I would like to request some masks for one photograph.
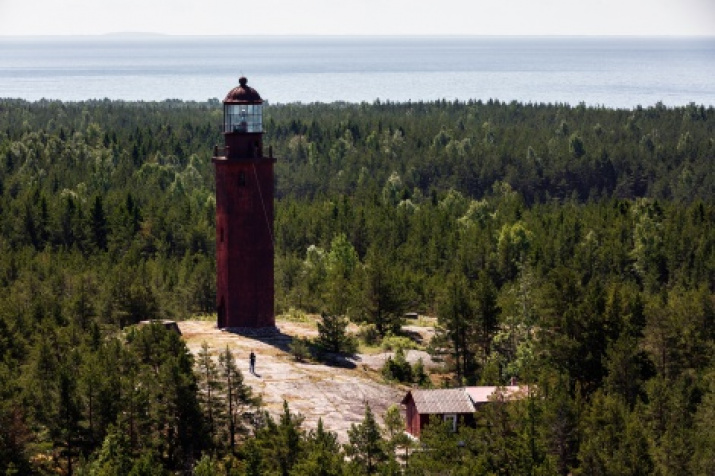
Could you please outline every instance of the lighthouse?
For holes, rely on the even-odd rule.
[[[223,103],[223,118],[222,131],[224,138],[224,148],[215,146],[213,160],[215,171],[216,201],[217,328],[240,332],[275,331],[274,300],[274,245],[273,232],[274,210],[273,204],[274,188],[274,160],[270,147],[268,156],[264,156],[263,141],[263,100],[255,89],[247,85],[247,79],[241,76],[238,86],[229,91]]]

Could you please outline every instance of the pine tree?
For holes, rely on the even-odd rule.
[[[261,476],[264,474],[263,469],[263,462],[262,451],[258,443],[257,438],[249,438],[241,448],[242,458],[245,463],[245,468],[241,475],[250,476]]]
[[[127,476],[168,476],[170,473],[165,470],[158,459],[157,455],[153,451],[149,450],[142,453],[139,457],[135,459],[132,467]]]
[[[463,379],[472,376],[474,369],[474,355],[470,345],[474,337],[475,313],[474,306],[471,299],[467,282],[462,274],[452,274],[448,279],[444,293],[438,305],[438,317],[440,325],[444,330],[453,350],[457,383],[461,383]]]
[[[256,442],[261,451],[261,458],[264,468],[264,472],[279,474],[283,476],[288,476],[296,463],[304,456],[305,447],[304,432],[301,427],[304,419],[301,415],[292,413],[289,408],[288,403],[284,400],[282,413],[277,424],[267,411],[264,415],[265,424],[256,431]]]
[[[412,368],[412,372],[413,380],[416,385],[420,387],[429,387],[431,383],[429,376],[425,370],[423,359],[420,357],[415,363]]]
[[[199,461],[198,461],[193,470],[193,476],[213,476],[220,473],[218,472],[220,471],[218,462],[213,458],[205,453]]]
[[[491,279],[485,271],[481,269],[476,285],[474,305],[477,319],[476,340],[482,355],[482,363],[485,363],[491,353],[491,343],[497,327],[500,310],[497,304],[497,292]]]
[[[291,472],[291,476],[339,476],[344,474],[345,468],[344,456],[337,440],[337,435],[324,429],[323,421],[320,417],[316,429],[310,431],[305,439],[305,446],[304,457],[299,460],[294,466]]]
[[[352,424],[348,432],[349,445],[345,445],[345,452],[351,459],[353,464],[364,469],[369,474],[376,474],[381,466],[388,458],[385,448],[385,443],[382,436],[382,432],[368,404],[366,402],[364,420],[359,424]]]
[[[96,354],[88,352],[84,352],[82,365],[79,374],[79,387],[84,399],[84,405],[86,409],[87,431],[90,444],[94,445],[99,433],[96,428],[97,424],[97,418],[98,394],[100,393],[103,379],[101,364]]]
[[[246,385],[242,374],[236,365],[235,359],[228,346],[219,356],[219,365],[222,382],[226,395],[226,406],[230,439],[229,447],[232,451],[235,447],[237,433],[241,430],[241,416],[246,407],[254,406],[258,406],[258,399],[253,396],[250,386]]]
[[[344,234],[339,234],[331,241],[331,248],[326,259],[326,302],[331,313],[342,315],[346,314],[353,298],[353,275],[359,263],[359,259],[357,253]]]
[[[200,389],[199,400],[206,418],[209,434],[212,439],[216,436],[217,428],[217,423],[221,421],[222,417],[222,404],[220,396],[223,387],[217,366],[212,357],[207,343],[203,342],[200,350],[198,356],[197,364],[199,373],[199,381]]]
[[[319,335],[316,343],[329,352],[341,353],[339,352],[351,353],[355,351],[356,346],[353,338],[347,333],[348,321],[345,317],[323,313],[321,315],[321,321],[317,323],[318,331]]]
[[[175,469],[183,466],[202,450],[206,443],[206,433],[197,396],[198,386],[194,369],[194,360],[185,343],[177,333],[168,330],[157,323],[141,327],[128,336],[129,351],[134,360],[123,373],[125,378],[122,394],[124,409],[119,422],[128,426],[131,448],[141,450],[147,447],[155,449],[168,469]]]
[[[13,375],[4,363],[0,363],[0,474],[13,474],[12,470],[16,470],[18,474],[30,474],[27,448],[33,437],[27,424],[22,405],[15,397],[15,387],[17,383],[14,379]]]
[[[649,453],[648,443],[645,437],[639,415],[629,413],[627,404],[621,396],[611,396],[605,395],[599,391],[593,397],[583,419],[583,438],[579,452],[580,468],[586,474],[614,474],[635,476],[640,475],[644,476],[653,473],[653,465]]]
[[[444,474],[465,475],[495,474],[486,462],[490,455],[489,451],[482,438],[476,436],[474,430],[462,426],[458,432],[453,432],[450,424],[436,419],[422,429],[420,436],[420,447],[425,451],[417,451],[411,456],[405,472],[409,475]]]
[[[384,336],[389,332],[397,333],[402,324],[404,310],[406,302],[404,291],[402,287],[402,282],[398,277],[384,250],[375,245],[368,254],[362,273],[362,288],[356,308],[352,311],[356,320],[366,322],[375,326],[379,335]]]
[[[564,377],[560,377],[559,381],[551,392],[544,392],[548,397],[545,403],[543,422],[540,428],[543,445],[546,449],[548,456],[553,462],[552,466],[556,468],[557,473],[564,476],[570,473],[576,462],[578,447],[578,407],[565,388]],[[543,380],[545,386],[548,381]]]
[[[104,210],[103,201],[101,195],[96,195],[89,217],[89,224],[92,241],[94,245],[99,251],[107,251],[108,235],[108,222],[106,214]]]
[[[396,457],[398,449],[404,449],[404,460],[407,465],[409,459],[409,453],[411,446],[411,440],[407,435],[405,431],[405,421],[401,414],[399,407],[393,403],[386,411],[383,417],[385,428],[384,428],[387,446],[390,450],[390,453]]]
[[[291,413],[287,401],[283,401],[283,412],[280,417],[279,423],[277,427],[276,444],[274,456],[277,458],[282,475],[287,476],[299,458],[303,449],[303,431],[301,427],[303,420],[302,416]]]
[[[715,371],[711,370],[706,377],[706,384],[705,393],[700,403],[694,416],[694,425],[693,429],[694,437],[694,452],[690,463],[690,467],[693,474],[715,474],[715,454],[712,449],[715,448],[715,427],[712,425],[715,420]]]
[[[395,351],[394,358],[389,355],[382,369],[383,376],[389,380],[396,380],[403,383],[411,383],[413,380],[412,368],[406,358],[405,353],[401,346]]]
[[[89,464],[89,469],[86,473],[92,475],[126,475],[130,471],[131,465],[131,453],[129,443],[125,434],[121,429],[111,425],[108,430],[96,460]]]

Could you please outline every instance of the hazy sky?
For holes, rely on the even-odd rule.
[[[149,32],[180,35],[507,35],[715,35],[715,0],[395,0],[44,0],[0,0],[0,35],[42,35],[101,34],[117,32]]]

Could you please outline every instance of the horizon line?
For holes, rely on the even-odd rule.
[[[126,39],[169,38],[288,38],[300,37],[305,38],[715,38],[715,34],[325,34],[315,33],[307,34],[303,33],[293,34],[250,34],[246,35],[234,34],[184,34],[145,32],[107,32],[109,33],[77,34],[32,34],[24,35],[4,34],[0,33],[0,38],[21,38],[25,39],[34,38],[101,38],[105,39],[120,38]]]

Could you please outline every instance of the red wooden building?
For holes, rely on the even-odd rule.
[[[488,386],[445,389],[414,389],[408,392],[401,402],[405,406],[406,414],[406,432],[419,439],[422,430],[427,424],[444,421],[448,423],[453,431],[457,431],[458,425],[474,426],[475,422],[474,413],[483,405],[490,402],[499,397],[509,400],[523,398],[528,392],[528,387],[515,385],[502,387]]]
[[[410,390],[401,402],[406,408],[406,431],[416,438],[420,437],[421,430],[429,423],[444,421],[449,423],[455,432],[457,428],[457,423],[461,420],[463,424],[472,424],[474,419],[473,415],[475,408],[468,394],[461,388],[450,389]]]
[[[268,156],[264,156],[262,123],[263,100],[255,89],[248,87],[246,77],[240,77],[238,86],[231,90],[224,100],[224,110],[222,130],[224,137],[224,148],[215,147],[213,162],[215,167],[216,197],[217,322],[219,328],[239,330],[275,328],[274,303],[274,251],[273,232],[274,160],[270,147]]]

